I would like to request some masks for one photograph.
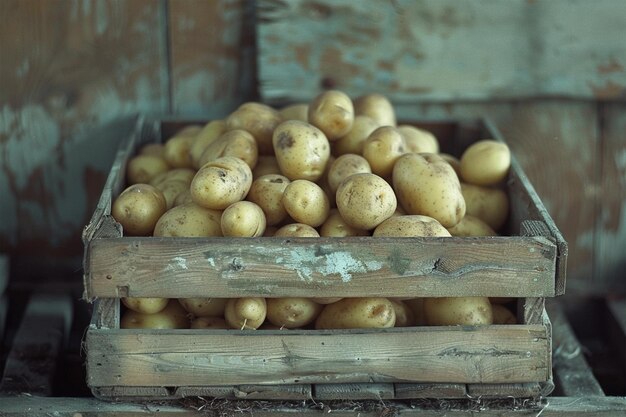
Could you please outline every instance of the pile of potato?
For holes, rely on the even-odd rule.
[[[487,139],[478,141],[466,149],[459,159],[440,152],[438,140],[432,133],[410,125],[398,125],[393,107],[386,97],[372,93],[353,100],[343,92],[332,90],[321,94],[308,104],[296,104],[278,110],[260,103],[245,103],[223,120],[212,121],[203,126],[187,126],[163,143],[146,145],[129,161],[126,174],[129,186],[112,203],[112,216],[121,224],[126,235],[169,237],[248,237],[271,236],[287,237],[410,236],[492,236],[500,232],[508,216],[509,202],[503,184],[510,168],[510,151],[504,143]],[[480,297],[405,299],[367,298],[319,299],[289,298],[193,299],[125,298],[127,308],[121,327],[175,328],[181,327],[254,329],[261,328],[357,328],[428,325],[515,323],[513,314],[497,300]]]

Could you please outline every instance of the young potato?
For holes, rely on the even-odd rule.
[[[177,300],[186,311],[195,316],[201,317],[214,316],[214,317],[223,316],[226,304],[229,299],[221,298],[182,298]]]
[[[285,190],[291,181],[285,176],[274,174],[269,174],[257,178],[253,182],[246,199],[260,206],[265,215],[267,225],[275,226],[281,223],[287,216],[287,212],[282,202],[282,198]]]
[[[503,182],[507,176],[511,165],[511,154],[508,146],[504,143],[494,140],[481,140],[468,147],[462,155],[460,161],[460,170],[462,180],[467,183],[482,186],[490,186],[499,184]]]
[[[164,158],[158,156],[148,155],[137,155],[131,159],[128,163],[126,175],[128,184],[138,184],[140,183],[149,184],[154,177],[169,170],[170,168]]]
[[[164,298],[157,298],[135,297],[123,297],[121,300],[124,305],[128,308],[136,312],[146,314],[153,314],[163,310],[167,305],[170,299]]]
[[[330,166],[328,172],[328,182],[331,192],[335,194],[340,184],[343,180],[351,175],[359,173],[372,173],[371,167],[366,159],[359,155],[353,154],[344,154],[335,160]]]
[[[253,330],[257,329],[265,321],[267,310],[266,300],[264,298],[252,297],[245,297],[247,298],[229,299],[226,305],[224,315],[226,322],[231,328],[245,330],[243,329]]]
[[[396,126],[396,117],[394,109],[390,101],[383,95],[374,93],[362,96],[357,98],[354,103],[355,111],[355,115],[364,115],[369,117],[376,121],[381,126]]]
[[[437,325],[441,326],[450,325],[484,325],[493,323],[493,315],[491,305],[487,297],[444,297],[440,298],[426,298],[424,301],[424,309],[428,325]]]
[[[409,152],[418,153],[439,153],[439,144],[437,138],[429,131],[409,125],[401,125],[396,128],[404,137],[407,148]]]
[[[403,135],[395,127],[387,126],[383,126],[376,129],[367,139],[363,145],[363,156],[369,163],[372,172],[384,178],[388,178],[391,176],[395,162],[403,155],[407,153],[408,149]]]
[[[427,216],[419,215],[402,215],[398,216],[393,216],[381,223],[373,232],[373,237],[448,237],[452,235],[435,219]]]
[[[396,299],[390,299],[390,301],[394,307],[396,319],[395,323],[395,327],[407,327],[415,325],[415,319],[413,311],[409,307],[404,301]]]
[[[374,120],[368,116],[360,115],[355,117],[352,128],[346,135],[331,143],[332,154],[338,156],[351,153],[361,155],[363,151],[363,145],[372,132],[381,126]]]
[[[204,208],[192,202],[174,207],[163,214],[155,226],[153,235],[160,237],[201,237],[222,236],[220,220],[222,213],[221,211]]]
[[[295,180],[288,184],[284,191],[282,198],[282,204],[287,212],[296,222],[306,224],[312,227],[320,226],[324,222],[328,216],[330,208],[328,197],[320,187],[313,182],[306,180]]]
[[[448,230],[452,236],[465,237],[488,236],[496,236],[497,234],[489,225],[477,217],[467,214],[466,214],[458,224],[448,229]]]
[[[157,313],[149,314],[138,313],[132,310],[127,310],[123,315],[120,321],[120,327],[123,329],[182,329],[189,328],[190,322],[188,314],[180,305],[176,300],[170,300],[165,308]]]
[[[112,205],[111,212],[114,219],[122,225],[125,235],[136,236],[143,236],[150,235],[153,231],[159,219],[167,211],[167,202],[162,192],[157,188],[147,184],[134,184],[125,189],[115,200]]]
[[[191,195],[194,202],[199,205],[211,209],[222,210],[232,204],[245,198],[252,184],[252,173],[250,167],[241,159],[229,156],[225,156],[214,160],[204,165],[197,173],[194,177],[190,186]]]
[[[331,210],[326,220],[322,225],[319,232],[321,237],[336,237],[359,236],[368,236],[369,232],[364,230],[356,229],[345,222],[337,208]]]
[[[224,133],[206,147],[199,160],[200,166],[204,166],[207,163],[221,157],[228,156],[234,157],[244,160],[252,170],[256,166],[258,159],[258,151],[257,144],[253,136],[245,130],[235,129]]]
[[[282,121],[280,114],[274,109],[264,104],[253,102],[248,102],[243,104],[235,111],[227,117],[226,122],[228,130],[241,129],[248,131],[256,139],[259,154],[264,155],[269,155],[273,153],[272,140],[272,136],[275,129]]]
[[[267,298],[267,319],[271,323],[282,328],[296,328],[305,326],[313,322],[317,317],[323,308],[320,304],[316,303],[310,299],[293,297],[294,298]]]
[[[306,224],[298,223],[292,223],[283,226],[276,231],[273,236],[276,237],[320,237],[320,236],[316,229]]]
[[[281,171],[277,160],[275,156],[271,155],[259,155],[257,163],[254,169],[252,170],[254,179],[260,178],[265,175],[275,174],[276,175],[281,175]]]
[[[439,153],[438,155],[452,166],[452,167],[460,180],[461,177],[460,170],[460,160],[454,156],[446,153]]]
[[[457,224],[464,217],[466,210],[466,205],[458,178],[451,166],[437,155],[425,153],[420,154],[410,153],[402,156],[398,159],[393,169],[393,187],[397,195],[398,200],[404,209],[410,214],[419,214],[429,216],[435,219],[445,227],[451,227]]]
[[[466,214],[474,216],[480,219],[489,225],[494,231],[498,232],[506,222],[509,214],[509,200],[507,194],[501,189],[485,187],[463,183],[461,183],[461,191],[467,207]]]
[[[223,134],[226,130],[226,124],[224,120],[215,120],[206,124],[200,131],[193,142],[189,151],[193,168],[198,169],[204,164],[200,164],[200,159],[207,146]]]
[[[198,317],[192,320],[190,326],[191,329],[230,329],[230,326],[226,322],[224,318],[220,317],[209,316],[207,317]]]
[[[325,306],[315,322],[315,329],[339,329],[362,328],[383,328],[394,327],[396,319],[394,306],[390,300],[386,298],[344,298],[336,302]]]
[[[305,122],[292,120],[284,122],[277,126],[273,134],[273,144],[276,157],[281,173],[291,180],[302,179],[316,181],[322,177],[330,156],[330,145],[324,133],[317,128]]]
[[[189,203],[193,203],[193,199],[192,199],[190,190],[186,188],[186,190],[180,193],[176,198],[174,202],[174,206],[180,206]]]
[[[363,173],[351,175],[342,182],[337,190],[336,197],[337,207],[342,217],[348,225],[361,230],[370,230],[375,228],[386,219],[392,216],[395,211],[397,206],[397,202],[395,194],[391,186],[382,178],[374,174]]]
[[[167,180],[162,182],[155,187],[162,191],[164,197],[166,201],[166,205],[168,210],[175,206],[175,201],[178,196],[185,191],[189,190],[189,184],[184,181],[180,180]]]
[[[143,145],[140,149],[138,153],[141,155],[147,155],[156,156],[162,158],[163,158],[164,152],[164,145],[159,143],[148,143],[150,144]]]
[[[258,237],[264,234],[266,226],[266,220],[265,215],[261,207],[254,203],[249,201],[239,201],[228,206],[221,215],[221,228],[223,236],[228,237]]]
[[[501,304],[492,304],[493,320],[493,324],[517,324],[517,320],[514,314],[506,307]]]
[[[292,120],[299,120],[304,122],[308,122],[308,110],[309,106],[305,103],[299,103],[287,106],[279,110],[279,113],[283,121]]]
[[[189,185],[195,175],[196,171],[192,169],[186,168],[175,168],[162,173],[153,178],[150,182],[150,185],[157,187],[164,182],[171,180],[182,181]]]
[[[174,168],[193,168],[190,152],[191,147],[196,135],[189,134],[185,135],[177,134],[166,141],[164,148],[164,158],[169,165]]]
[[[354,109],[352,101],[345,93],[335,90],[329,90],[318,95],[310,104],[308,110],[308,122],[321,130],[330,141],[335,141],[350,132],[354,121]]]

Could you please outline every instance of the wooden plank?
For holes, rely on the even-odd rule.
[[[0,394],[5,395],[19,395],[25,393],[31,395],[48,396],[52,394],[53,390],[52,382],[56,371],[58,358],[66,342],[72,319],[72,303],[70,297],[66,295],[34,294],[30,299],[9,353],[0,385]]]
[[[468,327],[438,327],[378,330],[308,331],[222,331],[202,332],[183,330],[169,331],[89,330],[87,334],[88,385],[92,387],[103,386],[183,386],[310,383],[393,382],[448,382],[471,383],[529,382],[546,381],[550,372],[550,355],[545,326],[528,325]]]
[[[99,298],[94,303],[93,311],[90,328],[95,329],[120,329],[120,318],[121,314],[120,309],[121,308],[119,299],[111,298]]]
[[[313,399],[312,386],[308,384],[283,384],[281,385],[250,385],[228,386],[181,387],[176,390],[176,395],[181,398],[198,396],[203,397],[248,400],[294,401]]]
[[[396,102],[429,100],[433,101],[515,99],[541,96],[578,97],[588,99],[623,99],[626,83],[621,36],[626,17],[620,2],[604,0],[591,4],[583,0],[564,0],[545,2],[515,0],[504,3],[494,0],[475,2],[460,2],[452,0],[435,0],[415,2],[356,2],[348,0],[290,1],[262,0],[258,8],[259,79],[262,97],[267,100],[307,101],[325,88],[339,88],[355,96],[374,91],[389,95]],[[584,24],[580,22],[580,16],[585,16]]]
[[[89,283],[91,296],[116,297],[121,295],[155,297],[233,297],[258,296],[311,297],[311,289],[320,297],[380,295],[385,296],[550,296],[554,295],[554,260],[557,252],[554,243],[541,237],[433,238],[408,238],[404,239],[363,237],[343,239],[331,238],[308,239],[304,238],[281,239],[265,238],[148,238],[94,239],[89,246]],[[174,276],[186,282],[182,287]]]
[[[487,398],[539,398],[541,394],[541,387],[539,383],[529,383],[525,384],[468,384],[467,389],[468,396],[472,398],[478,398],[482,399]]]
[[[394,398],[394,384],[367,383],[357,384],[314,384],[314,398],[317,400],[385,400]]]
[[[526,298],[519,298],[517,301],[517,314],[518,323],[529,324],[539,324],[543,323],[544,319],[543,315],[545,311],[545,298],[541,297],[528,297]]]
[[[401,399],[440,398],[444,399],[457,398],[463,399],[467,398],[467,388],[466,384],[445,383],[433,384],[417,384],[395,383],[395,398],[399,400]]]

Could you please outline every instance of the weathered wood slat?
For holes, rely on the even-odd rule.
[[[430,384],[415,384],[395,383],[395,399],[402,399],[438,398],[453,399],[458,398],[463,399],[467,398],[467,385],[465,384],[448,383]]]
[[[94,303],[92,318],[90,325],[90,328],[95,329],[119,329],[120,327],[121,308],[119,299],[109,298],[102,298],[96,300]]]
[[[314,396],[315,400],[385,400],[394,398],[394,384],[366,383],[362,384],[314,384]]]
[[[467,389],[468,396],[474,398],[523,398],[539,398],[541,394],[541,387],[539,383],[530,383],[526,384],[468,384]]]
[[[296,400],[306,400],[312,398],[312,386],[307,384],[284,384],[280,385],[249,385],[229,386],[179,387],[176,391],[176,396],[180,398],[196,396],[214,398],[236,399],[243,400],[279,400],[283,401]]]
[[[463,383],[537,382],[548,379],[551,365],[545,326],[514,325],[508,326],[411,328],[382,331],[294,331],[286,332],[258,331],[230,331],[200,332],[185,330],[167,331],[89,330],[87,335],[88,385],[93,386],[178,386],[311,383],[390,382],[443,382],[456,381]]]

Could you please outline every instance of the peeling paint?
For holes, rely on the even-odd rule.
[[[170,272],[174,272],[185,271],[189,269],[187,264],[187,260],[185,258],[181,257],[175,257],[171,260],[173,261],[165,267],[165,271]]]

